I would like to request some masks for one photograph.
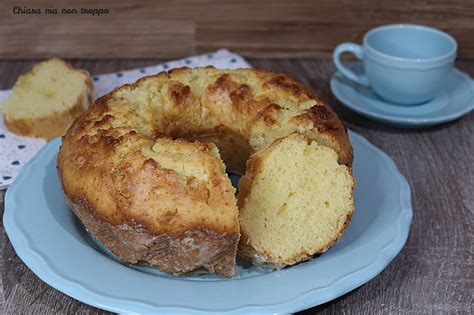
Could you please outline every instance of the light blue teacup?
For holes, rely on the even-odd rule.
[[[424,26],[408,24],[397,24],[378,27],[369,31],[364,37],[362,46],[352,43],[342,43],[334,50],[333,59],[337,69],[349,79],[359,84],[370,87],[381,97],[391,102],[407,105],[422,103],[433,99],[440,90],[447,75],[452,70],[454,61],[456,57],[457,43],[450,35],[436,29]],[[340,60],[340,55],[346,52],[352,53],[363,62],[365,74],[357,74],[342,64]]]

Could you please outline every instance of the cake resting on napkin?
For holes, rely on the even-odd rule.
[[[82,114],[93,101],[95,93],[89,74],[83,70],[76,69],[61,59],[52,59],[36,64],[30,72],[19,77],[14,86],[10,97],[5,101],[1,111],[4,116],[4,123],[8,130],[18,135],[42,138],[48,140],[64,135],[72,122]]]

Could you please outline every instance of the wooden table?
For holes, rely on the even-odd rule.
[[[407,178],[412,188],[414,217],[409,239],[403,250],[383,272],[367,284],[333,301],[303,312],[309,314],[318,311],[325,313],[434,313],[472,313],[474,308],[473,214],[474,208],[474,112],[454,122],[423,130],[402,130],[389,128],[361,117],[343,107],[331,94],[328,83],[334,69],[330,60],[299,59],[259,60],[249,60],[253,65],[267,69],[285,71],[308,85],[329,102],[351,129],[363,135],[393,158],[401,171]],[[6,314],[32,313],[37,314],[75,314],[82,313],[99,314],[107,313],[79,302],[48,286],[32,273],[16,255],[1,225],[0,230],[1,249],[0,268],[0,304]],[[129,61],[73,61],[74,65],[87,69],[93,74],[129,69],[159,63],[161,60]],[[18,75],[31,67],[34,61],[0,61],[0,89],[10,88]],[[458,62],[458,67],[474,76],[474,62]],[[4,191],[0,191],[0,211],[3,215],[3,201]]]
[[[255,57],[330,57],[337,44],[348,41],[360,43],[365,33],[376,26],[403,22],[427,25],[449,32],[459,43],[458,56],[474,58],[474,2],[470,0],[443,1],[413,0],[384,1],[376,0],[355,1],[313,0],[290,1],[286,0],[231,1],[213,0],[162,0],[154,1],[134,0],[72,1],[42,0],[33,1],[1,0],[0,5],[0,44],[0,58],[16,59],[43,58],[57,55],[72,58],[99,59],[122,58],[167,58],[206,52],[225,47],[245,55]],[[77,12],[64,13],[63,9],[81,11],[81,7],[89,9],[108,9],[108,13],[94,16]],[[41,14],[18,14],[18,7],[41,10]],[[51,14],[52,9],[58,9],[57,14]]]

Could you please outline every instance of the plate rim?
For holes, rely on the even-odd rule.
[[[230,309],[207,310],[185,307],[161,307],[157,309],[165,312],[176,311],[189,313],[204,312],[227,312],[231,313],[252,311],[263,312],[295,312],[319,305],[337,298],[355,289],[368,282],[384,270],[403,248],[409,235],[413,214],[411,199],[411,189],[406,179],[397,167],[394,161],[383,151],[371,143],[364,137],[350,130],[351,137],[356,138],[368,149],[378,154],[391,175],[396,175],[399,190],[400,209],[397,219],[397,231],[392,241],[381,248],[377,255],[370,263],[339,278],[326,286],[312,289],[301,293],[293,299],[276,304],[256,305],[244,305]],[[24,168],[13,184],[8,189],[5,196],[5,208],[3,218],[4,228],[16,253],[22,260],[42,281],[67,295],[84,303],[103,309],[116,312],[130,312],[130,305],[144,304],[140,301],[128,300],[122,300],[95,292],[87,288],[82,284],[75,283],[55,272],[39,253],[35,252],[20,227],[16,226],[14,216],[16,206],[15,195],[23,180],[37,162],[59,138],[46,144],[40,151]],[[344,279],[347,283],[342,286],[337,284]],[[318,296],[314,295],[319,291],[324,292]],[[357,276],[353,274],[363,273]]]
[[[339,81],[336,76],[343,75],[337,70],[332,76],[330,80],[330,89],[334,96],[346,107],[365,117],[378,121],[382,121],[393,126],[394,125],[407,128],[426,127],[441,124],[455,120],[466,115],[474,109],[474,80],[466,73],[454,67],[453,72],[461,76],[467,82],[471,82],[471,100],[464,105],[461,110],[453,112],[450,114],[445,116],[432,118],[406,118],[380,113],[375,113],[353,104],[353,101],[345,97],[339,86],[345,85],[335,81]]]

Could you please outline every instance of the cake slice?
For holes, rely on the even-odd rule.
[[[61,59],[51,59],[35,65],[30,72],[19,77],[13,88],[12,94],[5,102],[0,111],[4,116],[4,122],[9,131],[20,135],[43,138],[48,140],[64,134],[75,119],[93,102],[94,96],[93,84],[87,71],[76,69]]]
[[[338,155],[333,149],[308,140],[302,135],[295,133],[275,142],[269,147],[253,155],[247,163],[247,175],[243,176],[239,182],[240,194],[238,201],[240,211],[241,239],[239,246],[239,254],[249,259],[256,265],[273,268],[279,268],[312,258],[314,254],[325,252],[341,236],[351,217],[354,209],[352,196],[354,187],[354,182],[349,166],[338,164]]]

